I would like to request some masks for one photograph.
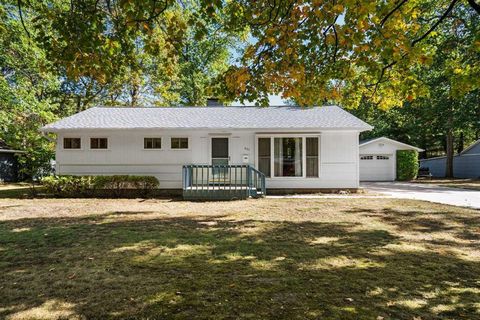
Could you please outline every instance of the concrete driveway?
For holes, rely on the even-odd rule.
[[[425,184],[419,184],[404,182],[362,182],[360,186],[364,188],[368,191],[397,198],[408,199],[422,200],[445,204],[480,209],[480,191],[469,190],[465,189],[443,187],[435,185]]]

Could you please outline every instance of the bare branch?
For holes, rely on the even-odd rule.
[[[469,5],[479,14],[480,14],[480,4],[476,3],[475,0],[468,0]]]
[[[453,0],[447,9],[437,21],[431,26],[429,30],[420,37],[412,41],[411,46],[413,47],[418,43],[426,38],[431,32],[435,30],[438,25],[444,20],[446,19],[449,14],[453,9],[456,4],[459,0]]]
[[[398,10],[399,10],[401,6],[407,2],[409,0],[403,0],[401,1],[381,20],[380,26],[383,27],[383,26],[390,16],[393,14]]]
[[[333,62],[336,63],[337,54],[338,50],[338,36],[337,31],[335,25],[333,25],[333,29],[335,37],[335,45],[333,57]]]
[[[29,38],[31,37],[29,32],[24,22],[22,8],[22,4],[21,0],[17,0],[19,14],[21,22],[22,25],[26,33]]]

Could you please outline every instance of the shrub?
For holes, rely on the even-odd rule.
[[[139,176],[117,175],[112,176],[95,176],[95,188],[103,190],[109,190],[113,193],[115,197],[119,197],[132,192],[126,190],[137,190],[142,196],[146,196],[154,189],[159,186],[159,182],[155,177],[151,176]]]
[[[152,176],[133,176],[125,175],[103,176],[82,176],[62,175],[60,176],[51,176],[43,178],[42,182],[47,192],[62,197],[83,197],[102,196],[115,197],[148,196],[159,184],[158,180]]]
[[[418,152],[414,150],[397,150],[397,180],[404,181],[415,179],[418,173],[419,166],[418,161]]]

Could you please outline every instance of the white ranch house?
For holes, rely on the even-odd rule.
[[[260,195],[265,187],[271,190],[354,189],[359,187],[360,175],[359,135],[362,131],[371,130],[371,126],[337,106],[328,106],[308,108],[290,107],[218,107],[117,108],[107,107],[95,107],[43,127],[42,132],[56,133],[56,174],[93,175],[151,175],[159,179],[161,189],[172,189],[195,190],[206,191],[216,186],[220,189],[249,188],[253,182]]]

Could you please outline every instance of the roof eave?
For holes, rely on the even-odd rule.
[[[367,127],[297,127],[247,127],[243,128],[227,127],[138,127],[116,128],[94,127],[61,128],[44,127],[39,130],[44,133],[58,133],[72,131],[106,130],[110,131],[119,130],[298,130],[303,131],[307,130],[340,131],[357,131],[361,132],[371,130],[374,128],[369,126]]]
[[[469,150],[473,149],[476,145],[480,144],[480,139],[479,139],[476,141],[461,152],[458,154],[463,154],[468,152]]]
[[[379,137],[359,144],[360,147],[363,146],[367,145],[380,140],[386,140],[395,144],[401,145],[417,151],[418,152],[422,152],[425,150],[411,145],[409,145],[395,140],[385,137]]]

